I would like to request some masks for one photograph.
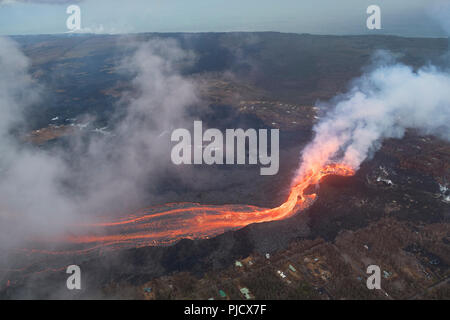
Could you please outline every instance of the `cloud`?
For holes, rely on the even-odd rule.
[[[72,31],[67,31],[66,33],[87,34],[111,34],[109,35],[124,33],[126,32],[122,29],[121,30],[114,28],[104,27],[101,23],[100,25],[96,25],[88,27],[83,27],[80,29]]]
[[[372,155],[381,145],[382,140],[388,138],[402,138],[407,128],[418,129],[421,133],[435,135],[446,140],[450,140],[450,74],[435,67],[429,66],[414,70],[410,67],[399,63],[393,63],[394,59],[387,52],[379,52],[376,65],[374,69],[353,82],[353,86],[348,93],[338,96],[329,103],[319,105],[330,110],[325,117],[314,128],[315,136],[313,140],[302,152],[302,162],[299,172],[300,176],[312,168],[319,167],[329,161],[336,161],[345,163],[357,169],[363,161]]]
[[[154,190],[155,181],[170,165],[170,135],[163,135],[174,127],[186,126],[186,108],[198,101],[194,84],[179,74],[179,67],[189,62],[192,56],[178,47],[176,42],[167,40],[154,40],[144,43],[128,43],[132,53],[120,63],[120,69],[132,77],[132,90],[124,95],[117,107],[117,113],[112,117],[117,120],[106,136],[78,135],[69,140],[70,149],[55,148],[47,149],[24,145],[11,132],[24,120],[23,115],[28,108],[39,107],[41,93],[46,91],[32,80],[28,72],[30,63],[14,42],[6,38],[0,38],[0,151],[0,247],[16,246],[37,236],[49,236],[63,232],[76,223],[87,222],[98,214],[104,215],[127,212],[132,208],[148,205],[155,199]]]
[[[109,137],[94,140],[89,143],[88,150],[79,160],[77,165],[80,169],[74,179],[78,188],[92,195],[86,200],[87,208],[100,213],[112,208],[124,210],[134,204],[147,205],[152,202],[152,189],[158,179],[170,165],[170,135],[164,134],[178,127],[185,126],[188,118],[186,111],[188,107],[198,102],[195,85],[179,74],[177,66],[188,62],[193,57],[178,47],[175,41],[167,40],[152,40],[148,42],[127,44],[135,49],[134,54],[124,59],[120,65],[122,71],[133,75],[132,86],[133,90],[124,94],[118,107],[118,113],[124,114]]]
[[[430,10],[431,16],[440,24],[442,28],[446,33],[448,35],[450,35],[450,3],[447,1],[442,0],[433,4],[433,5]]]
[[[71,206],[61,191],[57,179],[67,169],[60,159],[45,152],[23,147],[12,134],[12,131],[24,121],[23,115],[26,110],[36,105],[39,101],[42,90],[32,79],[28,74],[29,62],[14,42],[6,38],[0,38],[0,68],[2,72],[0,76],[0,172],[1,176],[0,187],[0,218],[2,222],[0,226],[0,240],[3,245],[8,244],[17,239],[21,230],[29,228],[30,233],[42,231],[50,221],[56,225],[60,223],[67,218],[65,214],[71,212]]]

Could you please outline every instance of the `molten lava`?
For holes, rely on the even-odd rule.
[[[286,201],[276,208],[268,209],[247,205],[202,205],[194,203],[187,203],[169,204],[162,206],[149,208],[139,213],[121,220],[110,222],[101,222],[87,225],[79,226],[72,236],[65,237],[64,242],[83,247],[84,249],[77,248],[77,252],[88,252],[100,246],[115,248],[121,247],[159,245],[169,244],[183,238],[193,239],[208,238],[225,232],[225,231],[238,229],[251,224],[285,219],[310,206],[316,198],[316,194],[304,195],[305,190],[308,186],[317,184],[326,175],[335,175],[350,176],[354,174],[354,170],[344,165],[334,164],[318,168],[312,168],[308,173],[297,179],[297,183],[293,186]],[[61,254],[66,252],[61,250]]]

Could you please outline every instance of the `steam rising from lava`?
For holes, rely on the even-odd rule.
[[[352,87],[348,93],[338,96],[329,103],[319,105],[327,110],[327,114],[314,128],[315,136],[312,142],[306,146],[302,153],[302,161],[297,177],[300,178],[312,168],[320,168],[330,161],[337,161],[357,170],[364,159],[372,155],[381,145],[382,140],[388,138],[402,138],[407,128],[418,129],[421,133],[434,135],[450,141],[450,76],[448,72],[440,71],[436,67],[429,66],[415,70],[411,67],[394,62],[391,56],[385,52],[378,52],[376,66],[373,70],[354,81]]]

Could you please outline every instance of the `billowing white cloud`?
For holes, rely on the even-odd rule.
[[[26,146],[10,133],[23,120],[24,110],[38,105],[41,92],[46,89],[38,86],[28,74],[29,62],[15,43],[6,38],[0,38],[0,154],[0,247],[17,244],[35,236],[56,234],[76,223],[85,222],[97,214],[107,215],[111,213],[123,212],[137,206],[151,204],[154,179],[170,165],[170,136],[161,134],[175,127],[183,126],[186,117],[185,108],[197,102],[195,85],[179,74],[177,66],[189,60],[192,56],[181,50],[174,41],[158,40],[132,45],[135,52],[120,64],[121,70],[132,75],[132,92],[126,93],[117,108],[122,117],[108,135],[95,137],[86,142],[86,137],[74,136],[71,141],[71,151],[55,148],[48,150]]]
[[[330,109],[327,114],[314,128],[315,136],[313,140],[302,152],[302,161],[300,175],[313,168],[319,167],[329,161],[336,161],[345,163],[357,169],[363,161],[379,148],[383,139],[390,138],[402,138],[407,128],[417,129],[424,134],[431,134],[450,141],[450,74],[431,66],[424,67],[417,70],[403,64],[393,63],[393,59],[386,52],[379,52],[376,68],[354,81],[352,88],[348,93],[338,96],[328,104],[322,104],[322,107]]]

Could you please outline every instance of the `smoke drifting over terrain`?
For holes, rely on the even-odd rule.
[[[89,196],[83,209],[84,212],[91,211],[104,214],[111,211],[130,210],[130,206],[148,205],[153,199],[148,197],[156,180],[170,164],[170,131],[174,128],[187,125],[186,108],[197,102],[196,91],[194,84],[179,74],[176,66],[189,62],[191,56],[179,48],[173,40],[153,40],[143,44],[132,44],[134,51],[133,55],[123,60],[119,68],[124,72],[133,74],[132,91],[123,95],[115,116],[121,118],[109,136],[91,141],[87,151],[79,160],[77,165],[79,171],[72,181],[76,181],[77,189]]]
[[[327,110],[326,115],[314,128],[315,136],[312,142],[308,144],[302,153],[302,162],[299,171],[299,176],[303,175],[312,168],[321,167],[330,160],[338,161],[357,169],[364,160],[372,155],[381,145],[382,140],[388,138],[402,138],[406,129],[418,129],[421,133],[435,135],[446,140],[450,140],[450,75],[447,64],[444,71],[432,66],[428,66],[415,70],[409,66],[396,62],[394,57],[385,51],[378,51],[374,57],[374,63],[370,70],[358,79],[354,80],[348,93],[337,96],[329,103],[323,103],[318,106]],[[448,4],[442,3],[440,7],[436,6],[434,14],[445,30],[448,31]]]
[[[134,47],[133,54],[121,63],[120,69],[133,75],[132,92],[125,94],[117,108],[120,117],[116,115],[119,120],[108,135],[86,139],[82,136],[73,137],[70,142],[71,152],[56,147],[48,150],[25,145],[10,132],[24,120],[25,109],[38,106],[40,94],[45,89],[38,86],[28,74],[29,62],[12,40],[0,37],[0,150],[0,241],[2,247],[15,246],[35,236],[48,236],[63,231],[71,224],[85,222],[98,213],[106,214],[127,209],[131,205],[141,205],[144,200],[148,201],[148,186],[152,184],[152,177],[156,176],[171,162],[167,131],[183,124],[185,108],[197,101],[194,85],[179,75],[175,66],[190,59],[174,42],[154,40]]]
[[[402,138],[407,128],[416,129],[422,133],[435,135],[446,140],[450,140],[450,74],[431,66],[421,68],[417,70],[405,65],[397,63],[385,52],[378,52],[376,67],[372,70],[353,82],[352,88],[348,93],[338,96],[329,103],[320,106],[329,109],[326,115],[314,128],[315,136],[313,140],[302,152],[302,162],[299,171],[300,176],[313,167],[319,167],[331,160],[346,164],[357,169],[363,161],[379,148],[383,139],[390,138]]]
[[[7,39],[0,38],[0,96],[0,109],[1,114],[0,127],[0,170],[1,174],[0,187],[0,219],[2,220],[0,233],[2,246],[10,244],[22,235],[47,230],[47,224],[51,223],[56,225],[71,219],[65,214],[71,212],[72,204],[60,191],[57,181],[66,168],[62,160],[43,151],[39,151],[22,147],[11,134],[14,127],[23,121],[22,117],[25,110],[39,101],[40,90],[27,73],[29,65],[28,59],[21,52],[13,42]]]

